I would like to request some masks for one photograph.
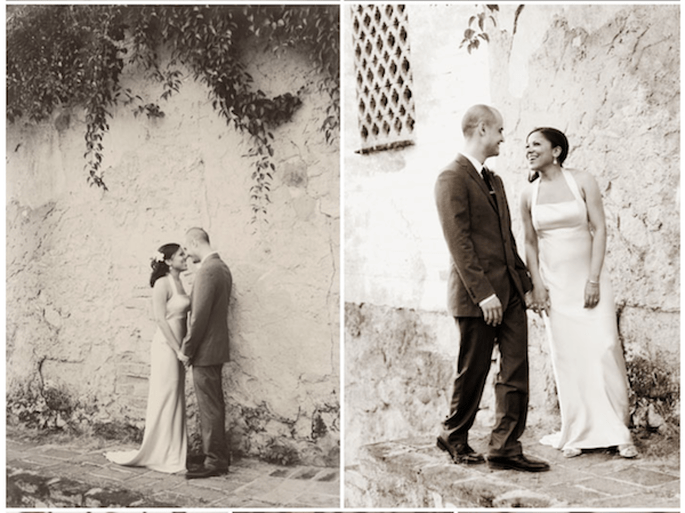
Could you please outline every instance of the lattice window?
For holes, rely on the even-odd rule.
[[[402,4],[360,5],[353,7],[353,20],[356,85],[358,108],[358,121],[362,142],[361,153],[413,144],[413,133],[415,121],[415,110],[413,96],[413,83],[410,62],[410,51],[407,28],[408,24],[406,8]]]

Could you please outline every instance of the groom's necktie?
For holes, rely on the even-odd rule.
[[[487,187],[490,192],[490,194],[494,196],[494,190],[491,181],[492,178],[491,173],[488,168],[484,166],[482,169],[481,173],[482,177],[485,182]]]
[[[490,196],[494,203],[495,208],[499,213],[499,208],[496,195],[493,187],[492,182],[494,178],[491,172],[488,168],[484,166],[482,170],[482,176],[489,191]]]

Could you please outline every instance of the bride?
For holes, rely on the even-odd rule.
[[[543,438],[541,442],[562,450],[565,457],[579,456],[584,449],[618,446],[621,457],[632,458],[638,456],[628,428],[628,384],[624,359],[618,336],[613,295],[608,274],[602,271],[606,244],[605,218],[600,191],[595,179],[585,171],[571,171],[562,167],[569,148],[567,139],[563,133],[553,128],[536,128],[527,136],[526,153],[530,169],[535,173],[521,197],[521,211],[524,224],[526,261],[533,281],[533,310],[548,314],[551,353],[561,414],[561,431]]]
[[[186,322],[191,300],[184,290],[178,274],[187,269],[186,256],[179,244],[170,243],[161,246],[151,264],[152,268],[150,284],[153,288],[152,299],[154,317],[158,326],[151,344],[151,367],[145,429],[142,445],[138,450],[106,453],[108,460],[121,465],[146,467],[156,471],[170,473],[181,472],[186,469],[187,437],[185,406],[185,367],[188,358],[180,351],[187,327]]]

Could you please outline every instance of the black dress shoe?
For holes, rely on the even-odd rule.
[[[482,463],[485,461],[483,456],[472,449],[467,443],[457,444],[451,444],[440,435],[437,439],[437,446],[444,451],[448,452],[451,456],[454,463],[461,464],[477,464]]]
[[[223,475],[228,473],[228,469],[210,468],[203,467],[199,467],[199,468],[187,471],[185,475],[186,479],[197,479],[206,478]]]
[[[529,472],[539,472],[548,471],[550,468],[546,462],[529,458],[521,454],[510,457],[506,457],[492,456],[488,457],[488,465],[490,469],[497,470],[513,470]]]

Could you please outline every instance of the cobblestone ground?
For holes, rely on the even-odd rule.
[[[531,431],[522,438],[525,454],[550,462],[550,472],[536,473],[491,470],[485,465],[455,465],[446,453],[438,449],[433,438],[402,440],[368,445],[363,448],[359,464],[345,469],[345,506],[355,508],[421,507],[458,509],[479,507],[512,508],[566,508],[570,507],[611,508],[680,508],[680,461],[677,443],[672,453],[663,457],[645,456],[630,460],[619,457],[614,450],[606,449],[585,452],[577,458],[564,458],[560,451],[537,443],[539,437]],[[488,433],[472,433],[470,443],[477,451],[484,452],[487,447]]]
[[[102,456],[108,447],[91,448],[79,446],[79,442],[38,444],[21,440],[14,440],[8,432],[6,450],[7,478],[7,508],[137,507],[173,507],[196,508],[212,507],[235,508],[340,508],[340,469],[303,466],[283,467],[245,458],[232,465],[227,475],[205,479],[188,480],[181,474],[163,474],[143,468],[123,467],[111,463]]]

